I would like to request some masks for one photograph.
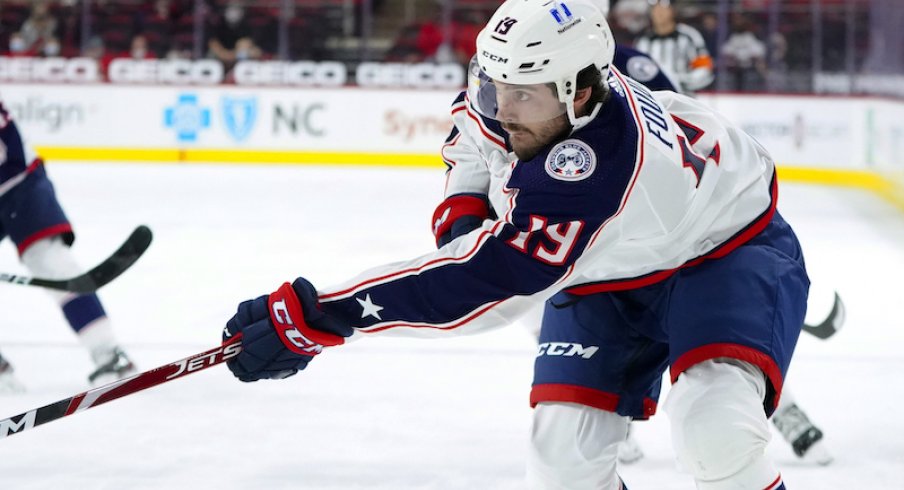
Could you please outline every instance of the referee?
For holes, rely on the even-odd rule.
[[[713,61],[699,32],[691,26],[676,22],[671,0],[649,0],[652,4],[650,11],[651,29],[638,39],[634,47],[653,58],[671,77],[679,82],[681,92],[690,94],[711,84],[714,78]]]

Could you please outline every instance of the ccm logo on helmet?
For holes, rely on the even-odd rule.
[[[483,56],[490,59],[490,60],[501,63],[506,63],[510,60],[508,59],[491,53],[485,50],[481,52]]]
[[[315,354],[322,352],[322,346],[312,341],[303,335],[297,328],[289,315],[288,309],[284,300],[279,300],[272,303],[272,318],[282,332],[284,340],[289,342],[306,353]]]

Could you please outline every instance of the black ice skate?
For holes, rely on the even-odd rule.
[[[798,457],[804,460],[815,462],[821,465],[826,465],[832,462],[833,458],[825,446],[823,439],[823,432],[811,422],[807,416],[797,405],[793,403],[776,412],[771,419],[785,440],[791,445],[794,452]]]
[[[95,361],[98,366],[96,370],[89,375],[88,379],[91,384],[96,386],[108,383],[119,379],[137,374],[137,370],[135,366],[132,362],[120,348],[116,347]]]

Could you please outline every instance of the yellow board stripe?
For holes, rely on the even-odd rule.
[[[111,161],[119,162],[204,163],[274,164],[295,165],[307,164],[410,167],[442,167],[443,163],[439,155],[390,153],[287,151],[273,151],[230,149],[131,149],[109,148],[55,147],[36,147],[37,152],[46,160]]]
[[[84,161],[190,163],[278,164],[283,165],[340,165],[441,168],[443,164],[440,155],[392,153],[285,151],[273,151],[230,149],[161,149],[58,147],[38,147],[37,151],[44,159],[56,161],[75,160]],[[780,166],[778,172],[782,182],[794,182],[865,189],[876,194],[904,211],[904,178],[900,182],[881,174],[864,170],[815,168],[788,166]]]
[[[843,187],[856,188],[872,192],[896,207],[904,212],[904,180],[898,179],[875,172],[863,170],[839,169],[821,169],[797,167],[779,166],[778,171],[780,182],[794,182]]]

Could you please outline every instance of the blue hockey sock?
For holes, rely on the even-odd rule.
[[[75,297],[62,305],[62,309],[65,316],[72,329],[76,332],[80,332],[84,328],[97,320],[106,316],[105,312],[96,294],[88,294]]]

